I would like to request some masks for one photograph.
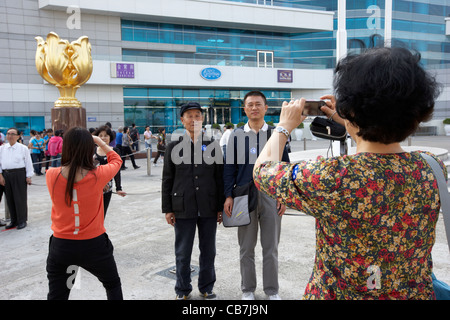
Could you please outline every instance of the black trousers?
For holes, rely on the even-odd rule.
[[[154,162],[155,165],[157,162],[157,161],[162,154],[164,156],[165,151],[159,151],[158,149],[157,153],[156,157],[155,157],[153,162]]]
[[[176,274],[177,278],[175,286],[175,291],[177,295],[187,295],[192,291],[190,266],[193,247],[196,230],[198,227],[199,249],[200,249],[198,286],[200,293],[206,293],[211,292],[216,280],[215,266],[214,265],[216,253],[216,240],[217,218],[205,218],[199,217],[192,219],[176,219],[175,228],[175,244],[176,266]]]
[[[107,191],[109,192],[103,193],[104,215],[106,217],[107,210],[109,206],[110,201],[112,196],[112,191]]]
[[[120,155],[123,162],[122,163],[121,169],[122,168],[126,167],[125,166],[124,163],[124,159],[123,154],[124,154],[122,150],[122,145],[118,144],[116,144],[116,147],[119,151],[119,155]]]
[[[49,282],[49,287],[48,300],[67,300],[76,277],[75,270],[81,267],[96,276],[103,285],[106,290],[107,300],[123,300],[120,278],[118,272],[113,254],[113,246],[107,234],[105,233],[95,238],[87,240],[74,240],[62,239],[51,236],[49,244],[49,252],[47,260],[47,275]],[[83,284],[81,279],[80,289],[82,289]]]
[[[122,145],[121,149],[122,153],[123,167],[125,166],[125,162],[126,158],[125,156],[128,156],[130,159],[132,163],[133,167],[136,167],[135,158],[131,149],[129,146],[124,146]]]
[[[10,212],[11,220],[11,224],[18,224],[23,223],[27,221],[28,210],[27,205],[27,193],[26,172],[25,168],[19,168],[21,169],[3,170],[3,176],[5,180],[5,185],[4,189],[8,207]]]

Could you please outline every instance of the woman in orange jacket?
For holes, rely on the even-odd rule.
[[[49,284],[48,299],[68,299],[79,266],[97,277],[105,287],[108,299],[122,299],[121,283],[113,254],[113,247],[104,227],[103,188],[116,174],[120,169],[122,161],[119,155],[97,136],[93,136],[84,128],[76,127],[68,130],[64,135],[64,140],[62,152],[62,167],[49,169],[46,175],[47,185],[52,202],[51,218],[53,234],[50,239],[47,269]],[[93,159],[96,144],[107,156],[108,164],[95,167]]]

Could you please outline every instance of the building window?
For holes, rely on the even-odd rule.
[[[273,68],[274,66],[274,55],[273,51],[257,51],[257,66],[263,68]]]
[[[13,127],[17,128],[20,131],[24,133],[25,136],[30,135],[30,130],[43,131],[45,128],[45,117],[41,116],[2,116],[0,119],[0,131],[4,133],[10,128]]]
[[[126,20],[122,20],[122,41],[174,44],[179,44],[187,46],[195,46],[195,50],[189,47],[187,52],[179,52],[156,50],[140,50],[136,48],[122,48],[123,61],[186,64],[250,67],[283,68],[316,68],[321,69],[334,67],[335,60],[334,56],[335,42],[332,32],[288,33],[196,26],[169,24]],[[264,51],[269,53],[263,54],[260,65],[257,62],[258,56],[256,51]]]
[[[268,5],[273,6],[273,0],[256,0],[256,3],[260,5]]]

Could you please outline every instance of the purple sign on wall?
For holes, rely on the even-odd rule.
[[[116,77],[119,78],[134,78],[134,64],[120,63],[116,63]]]
[[[291,70],[278,70],[278,82],[292,83],[293,81],[293,71]]]

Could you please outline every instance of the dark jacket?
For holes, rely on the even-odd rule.
[[[116,191],[122,191],[121,180],[121,172],[120,169],[114,177],[114,179],[116,187]],[[97,154],[97,151],[95,151],[94,156],[94,160],[97,160],[99,164],[100,165],[104,165],[108,163],[107,160],[107,156],[101,156]],[[114,147],[113,149],[116,153],[120,155],[120,151],[118,148]],[[112,190],[108,190],[108,192],[113,190],[112,189],[112,185],[110,185],[111,189]]]
[[[269,126],[267,131],[260,130],[257,134],[253,131],[245,132],[243,127],[236,128],[232,133],[228,141],[226,152],[226,160],[224,166],[224,196],[227,197],[232,196],[232,192],[235,186],[242,186],[253,180],[253,168],[259,154],[270,137],[274,126]],[[290,162],[289,155],[285,146],[281,161]]]
[[[220,146],[218,141],[213,141],[207,136],[201,136],[195,145],[187,134],[176,141],[168,144],[165,152],[162,182],[162,212],[167,213],[174,212],[177,219],[184,218],[209,217],[216,217],[218,212],[223,210],[224,197],[223,196],[223,158]]]

